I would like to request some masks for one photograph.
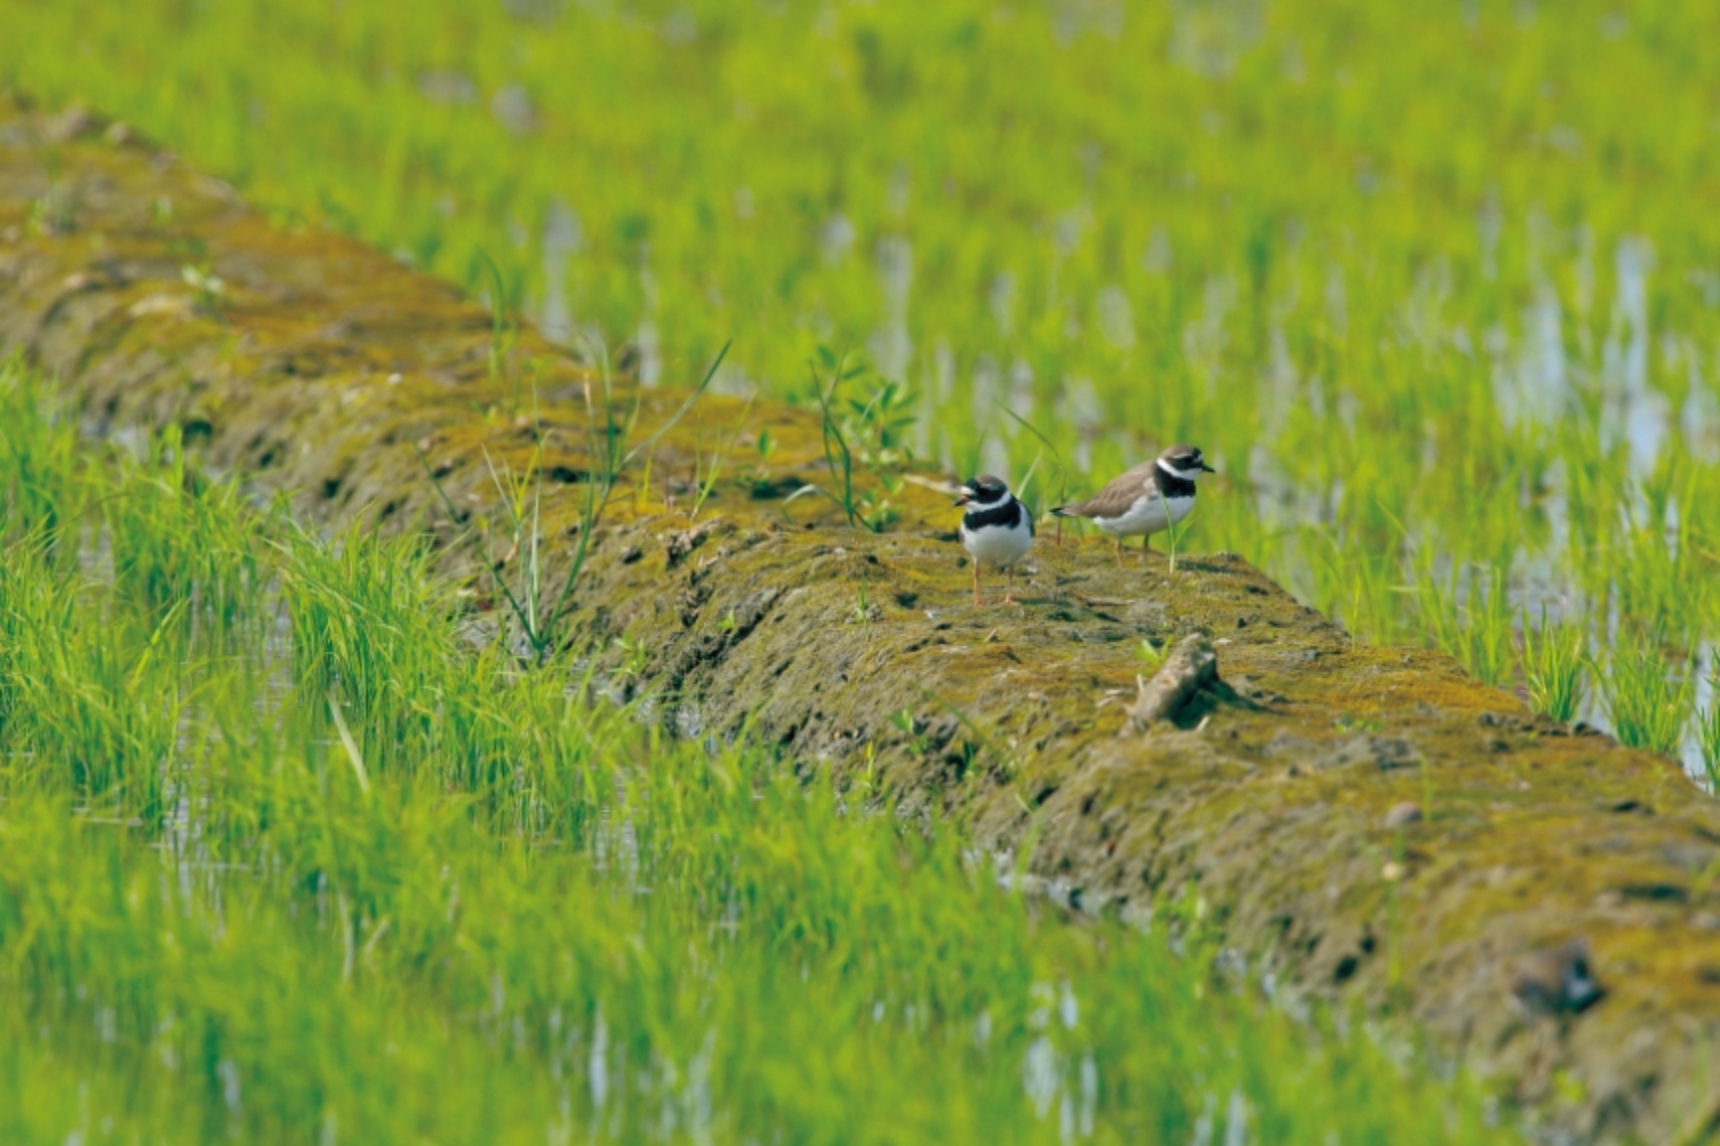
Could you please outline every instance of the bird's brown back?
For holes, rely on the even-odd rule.
[[[1150,460],[1134,467],[1110,482],[1092,497],[1084,501],[1061,507],[1054,511],[1062,515],[1088,518],[1101,517],[1108,518],[1120,516],[1128,511],[1147,490],[1152,481],[1156,460]]]

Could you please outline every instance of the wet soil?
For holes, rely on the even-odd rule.
[[[506,627],[496,576],[518,586],[529,561],[481,532],[502,522],[493,473],[540,474],[543,583],[558,587],[587,534],[591,547],[560,639],[591,657],[609,688],[637,697],[679,735],[756,738],[845,784],[888,793],[905,814],[957,817],[980,849],[1024,864],[1021,877],[1080,910],[1117,913],[1144,926],[1178,926],[1157,904],[1193,898],[1248,990],[1360,1006],[1418,1031],[1435,1053],[1485,1071],[1543,1134],[1581,1141],[1698,1141],[1720,1128],[1720,807],[1696,790],[1677,764],[1531,715],[1515,697],[1474,681],[1438,652],[1361,645],[1233,554],[1131,556],[1119,569],[1101,542],[1043,537],[1016,588],[1021,607],[974,607],[943,476],[919,471],[891,498],[901,516],[880,535],[850,526],[827,498],[786,496],[806,482],[828,486],[818,417],[786,406],[710,395],[623,471],[594,522],[588,497],[603,486],[605,441],[643,442],[675,414],[687,392],[602,377],[527,328],[498,352],[489,314],[448,287],[342,236],[279,227],[247,208],[231,188],[86,111],[42,112],[6,96],[0,99],[0,342],[55,376],[97,434],[177,424],[210,465],[289,496],[306,520],[427,532],[445,572]],[[1599,999],[1524,979],[1575,938],[1586,938]],[[746,412],[735,454],[693,517],[700,459],[732,434]],[[1192,634],[1205,639],[1173,654],[1158,682],[1141,642],[1167,653]],[[1217,656],[1217,676],[1195,666],[1200,645]],[[767,430],[777,446],[761,463],[753,443]]]

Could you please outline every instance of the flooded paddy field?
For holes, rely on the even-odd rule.
[[[1403,1040],[1363,1038],[1345,1015],[1296,1017],[1228,989],[1190,901],[1175,956],[1158,934],[1076,917],[1017,890],[950,825],[896,817],[868,791],[808,782],[772,751],[668,740],[574,663],[527,666],[490,643],[477,653],[417,546],[349,533],[328,540],[188,469],[174,440],[109,454],[42,417],[42,389],[11,369],[0,380],[5,531],[0,536],[0,944],[0,1132],[9,1142],[360,1141],[1307,1141],[1505,1141],[1494,1106],[1471,1083],[1432,1080]]]
[[[460,284],[580,350],[655,381],[690,383],[731,339],[718,389],[811,399],[810,359],[819,345],[861,354],[897,391],[902,446],[959,472],[1031,474],[1025,494],[1044,507],[1178,440],[1198,440],[1222,472],[1186,544],[1241,552],[1365,638],[1446,646],[1476,673],[1684,758],[1705,777],[1720,743],[1712,718],[1716,466],[1720,464],[1720,242],[1714,197],[1716,17],[1710,5],[1471,3],[1424,13],[1364,2],[1334,5],[1217,0],[1142,10],[1110,1],[925,5],[515,2],[484,4],[110,4],[6,4],[0,76],[52,101],[85,100],[229,179],[282,218],[342,228]],[[1670,713],[1643,730],[1638,709]]]
[[[0,3],[0,79],[57,108],[67,140],[88,134],[78,103],[228,179],[284,226],[342,229],[487,300],[503,352],[522,318],[596,365],[650,386],[690,385],[728,343],[713,390],[814,404],[823,347],[867,363],[843,392],[880,468],[903,458],[1007,474],[1038,509],[1078,496],[1171,441],[1198,441],[1219,471],[1176,545],[1241,553],[1365,641],[1440,647],[1537,710],[1679,758],[1710,789],[1720,760],[1716,657],[1720,516],[1720,170],[1720,24],[1708,5],[1478,3],[1421,13],[1373,3],[1004,4],[450,3]],[[923,841],[777,778],[778,763],[740,747],[722,761],[647,737],[510,661],[387,649],[451,649],[447,605],[405,553],[298,536],[281,518],[232,512],[241,539],[193,547],[209,568],[167,569],[188,538],[184,506],[123,528],[148,559],[121,562],[102,482],[173,487],[162,465],[72,464],[68,441],[44,423],[1,481],[16,595],[63,631],[56,691],[6,697],[12,972],[32,1003],[10,1012],[20,1136],[169,1139],[196,1108],[201,1137],[270,1132],[353,1140],[435,1137],[814,1138],[884,1140],[914,1117],[915,1138],[1147,1137],[1413,1141],[1411,1111],[1428,1140],[1487,1135],[1479,1099],[1391,1072],[1375,1050],[1212,1000],[1201,976],[1148,942],[1021,904],[961,855],[959,825]],[[664,502],[693,506],[713,466],[768,486],[782,477],[769,434],[692,417],[705,461],[656,475]],[[26,229],[102,243],[50,176]],[[867,469],[864,514],[887,532],[904,498]],[[38,460],[63,452],[65,502],[35,504]],[[223,290],[202,251],[181,251],[185,282],[211,303]],[[200,588],[183,616],[138,577]],[[81,761],[71,780],[30,769],[46,752]],[[428,730],[464,703],[465,744]],[[297,1047],[292,1078],[270,1069],[276,1039]],[[529,404],[530,366],[500,378]],[[479,887],[489,922],[463,929]],[[1141,1028],[1182,1032],[1143,1049]],[[471,1089],[431,1083],[468,1068]]]

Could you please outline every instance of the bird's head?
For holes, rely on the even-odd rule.
[[[1161,469],[1175,477],[1189,481],[1195,480],[1201,472],[1214,473],[1214,469],[1205,460],[1199,447],[1178,444],[1171,447],[1162,452],[1157,460],[1157,464]]]
[[[962,495],[956,499],[955,505],[964,506],[972,505],[982,507],[994,506],[1003,502],[1010,496],[1009,488],[1003,480],[993,475],[981,475],[965,482],[962,487]]]

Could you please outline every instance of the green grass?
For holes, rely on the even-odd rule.
[[[1573,721],[1583,706],[1587,688],[1584,626],[1579,622],[1550,620],[1544,605],[1538,625],[1531,625],[1526,616],[1521,618],[1519,627],[1523,635],[1522,661],[1531,703],[1536,710],[1563,721]]]
[[[1667,754],[1678,753],[1685,728],[1693,714],[1694,681],[1689,666],[1680,671],[1668,667],[1659,646],[1645,639],[1629,648],[1621,649],[1614,661],[1613,675],[1606,681],[1603,697],[1609,719],[1621,743]]]
[[[732,336],[718,386],[826,406],[832,496],[854,520],[890,524],[868,462],[892,450],[1043,481],[1028,496],[1065,500],[1170,440],[1197,441],[1220,468],[1180,545],[1241,551],[1365,638],[1435,643],[1559,717],[1605,713],[1627,741],[1673,751],[1691,718],[1689,652],[1720,634],[1720,215],[1699,208],[1720,196],[1720,10],[1705,2],[1406,5],[1366,2],[784,4],[325,0],[0,0],[0,77],[52,101],[86,99],[235,182],[275,217],[347,230],[490,300],[504,347],[522,308],[596,361],[635,343],[645,379],[691,385]],[[1373,1051],[1260,1014],[1139,935],[1051,922],[960,862],[958,824],[923,837],[790,782],[775,760],[662,743],[566,689],[567,667],[458,652],[447,602],[412,549],[312,538],[187,469],[175,442],[85,470],[69,433],[35,422],[36,397],[12,379],[0,389],[0,529],[0,1135],[26,1141],[240,1138],[838,1140],[1063,1138],[1063,1113],[1101,1140],[1187,1140],[1241,1095],[1261,1141],[1483,1138],[1470,1097],[1399,1076]],[[810,369],[823,345],[867,359],[895,389],[829,394]],[[556,586],[526,585],[528,629],[552,632]],[[48,195],[36,223],[77,240],[75,204]],[[1712,704],[1694,716],[1706,760],[1720,743]],[[219,304],[212,271],[191,268],[206,306]],[[530,504],[509,519],[529,548]]]
[[[670,740],[604,701],[566,664],[473,650],[416,548],[355,533],[324,541],[190,469],[171,438],[135,459],[75,447],[71,428],[40,417],[38,391],[11,368],[0,374],[9,435],[0,477],[0,1132],[5,1142],[347,1141],[614,1142],[1186,1141],[1245,1117],[1250,1142],[1498,1141],[1471,1086],[1431,1082],[1321,1019],[1305,1026],[1219,981],[1198,930],[1180,959],[1155,935],[1064,919],[1047,904],[1004,891],[990,865],[966,857],[960,827],[875,814],[747,744],[713,752]]]
[[[1057,457],[1059,482],[1077,493],[1167,440],[1197,440],[1220,465],[1185,544],[1241,551],[1367,638],[1438,642],[1485,675],[1538,694],[1511,623],[1551,602],[1561,617],[1617,617],[1607,633],[1664,634],[1679,656],[1720,629],[1714,565],[1720,556],[1720,214],[1695,208],[1720,194],[1720,9],[1702,2],[1401,5],[1367,0],[1145,4],[952,0],[910,5],[705,0],[432,2],[1,0],[0,77],[52,100],[90,100],[230,178],[277,216],[344,228],[491,299],[505,338],[514,301],[595,358],[635,342],[646,379],[691,383],[731,335],[735,346],[718,384],[815,403],[817,347],[858,353],[922,403],[904,444],[959,471],[1023,472]]]
[[[1711,790],[1720,789],[1720,672],[1714,662],[1712,648],[1708,654],[1707,679],[1708,703],[1697,710],[1694,720],[1694,738],[1704,774]],[[1693,703],[1697,689],[1692,685]]]

